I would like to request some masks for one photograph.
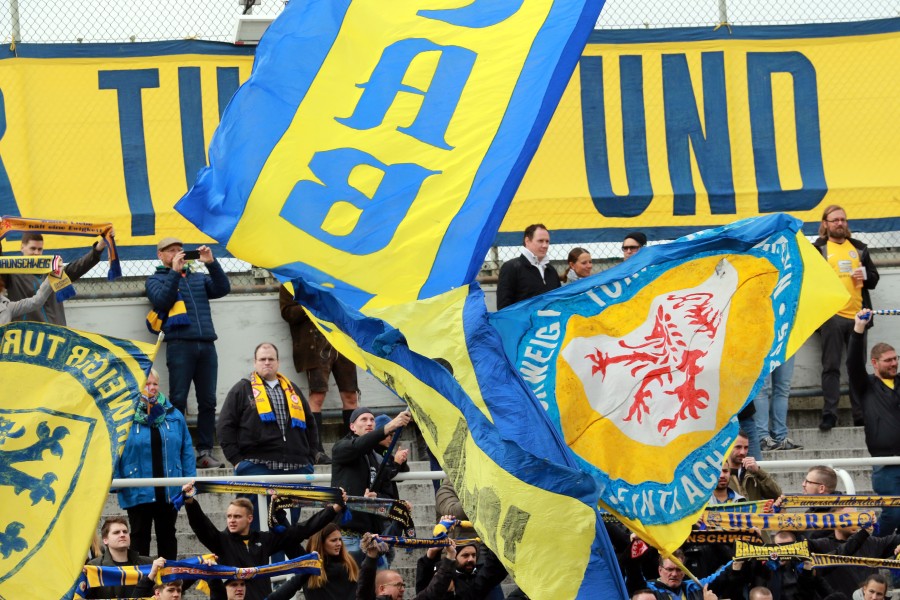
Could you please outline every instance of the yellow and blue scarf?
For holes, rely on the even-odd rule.
[[[7,216],[3,216],[0,222],[0,241],[10,232],[28,232],[44,234],[87,236],[93,237],[102,236],[107,244],[109,256],[109,267],[107,277],[110,281],[122,276],[121,267],[114,236],[112,232],[112,223],[93,223],[75,222]]]
[[[292,428],[306,429],[305,416],[301,398],[294,388],[290,381],[281,374],[277,373],[278,382],[286,397],[291,421]],[[251,388],[254,402],[261,420],[265,422],[275,422],[276,420],[266,389],[266,385],[256,372],[250,374]]]

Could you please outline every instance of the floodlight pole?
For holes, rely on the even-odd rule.
[[[19,5],[18,0],[10,0],[11,30],[12,41],[16,43],[21,41],[20,26]]]

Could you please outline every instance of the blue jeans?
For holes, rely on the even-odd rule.
[[[169,398],[173,405],[185,415],[187,414],[187,396],[193,381],[198,404],[198,414],[197,435],[194,441],[198,451],[211,450],[214,444],[216,409],[217,355],[214,342],[173,340],[166,343],[166,361],[169,377]]]
[[[887,466],[874,466],[872,473],[872,483],[874,492],[879,495],[900,495],[900,466],[896,465],[889,465]],[[900,525],[900,508],[883,508],[879,522],[879,536],[887,536],[892,534]]]
[[[739,424],[740,430],[747,434],[748,438],[748,455],[751,456],[757,460],[762,460],[760,441],[755,424],[754,417],[753,416],[743,419],[739,419]]]
[[[784,440],[788,434],[786,422],[791,384],[794,367],[794,356],[773,370],[766,378],[762,388],[754,400],[756,412],[754,416],[755,424],[759,439],[769,437],[778,442]]]
[[[315,471],[313,465],[307,465],[299,469],[291,470],[273,470],[263,465],[243,460],[235,466],[234,473],[239,476],[272,475],[305,474],[311,474]],[[254,494],[240,495],[249,499],[253,505],[253,520],[251,524],[251,531],[260,531],[260,521],[258,499],[258,495]],[[300,515],[300,508],[295,508],[291,510],[291,523],[297,523]]]

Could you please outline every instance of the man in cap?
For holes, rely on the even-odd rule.
[[[380,462],[376,450],[387,436],[410,422],[411,416],[408,411],[401,412],[384,426],[376,427],[374,414],[369,408],[359,407],[351,414],[350,433],[335,444],[332,450],[332,487],[340,487],[350,496],[363,496],[372,489]],[[342,534],[347,550],[360,564],[363,560],[363,553],[360,549],[360,537],[367,532],[382,532],[381,518],[361,512],[352,512],[352,519],[343,525]]]
[[[145,283],[146,292],[155,312],[161,320],[166,343],[166,360],[169,376],[170,401],[186,415],[188,392],[193,381],[198,407],[197,433],[195,439],[197,454],[197,468],[217,468],[225,466],[211,456],[214,441],[216,408],[216,387],[218,364],[215,342],[217,337],[213,324],[209,301],[227,295],[230,291],[230,282],[220,264],[215,260],[211,249],[206,244],[199,247],[199,261],[205,265],[208,274],[196,273],[186,261],[182,241],[173,237],[165,237],[157,243],[158,254],[161,264]]]

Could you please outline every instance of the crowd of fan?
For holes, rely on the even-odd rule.
[[[393,448],[391,438],[411,421],[408,411],[391,418],[359,406],[355,365],[334,351],[287,289],[281,291],[280,309],[292,332],[294,368],[308,377],[309,399],[281,371],[278,347],[266,341],[255,346],[253,371],[233,385],[216,419],[217,356],[210,301],[230,293],[229,280],[207,246],[200,246],[191,258],[177,238],[163,238],[156,246],[161,265],[146,283],[146,293],[165,333],[170,399],[160,392],[158,372],[149,376],[115,477],[194,477],[198,469],[224,467],[211,453],[216,435],[236,475],[309,474],[315,464],[332,464],[332,485],[351,495],[399,499],[393,476],[407,469],[408,449]],[[387,568],[392,552],[376,534],[392,533],[386,520],[362,513],[342,520],[343,504],[333,504],[302,523],[297,518],[283,531],[259,531],[258,497],[237,498],[228,505],[225,529],[219,530],[202,511],[190,483],[183,488],[190,527],[221,564],[246,568],[267,564],[274,553],[295,556],[316,550],[324,561],[320,576],[298,576],[273,591],[268,578],[212,582],[213,599],[289,599],[301,588],[308,600],[343,598],[401,600],[406,587],[400,574]],[[688,544],[672,556],[662,556],[615,523],[607,525],[632,599],[667,599],[836,600],[840,598],[883,598],[889,582],[869,568],[842,566],[820,571],[800,559],[734,561],[728,544]],[[822,327],[824,408],[820,429],[826,433],[836,425],[839,365],[846,344],[854,424],[866,426],[867,443],[873,456],[898,456],[896,396],[897,357],[892,347],[878,343],[871,352],[875,376],[865,373],[865,333],[872,325],[870,291],[879,278],[865,245],[852,239],[844,210],[834,205],[825,209],[817,246],[852,294],[849,304]],[[157,570],[178,555],[172,499],[178,488],[148,487],[119,489],[119,500],[133,527],[122,517],[108,518],[101,528],[103,547],[91,563],[109,566],[152,564],[151,576],[135,586],[89,589],[88,598],[131,597],[181,598],[181,583],[152,584]],[[785,421],[793,362],[787,361],[769,376],[765,387],[739,418],[743,427],[710,502],[714,504],[780,498],[781,488],[757,463],[761,450],[794,450],[801,446],[788,437]],[[418,561],[415,598],[504,598],[499,586],[507,572],[488,548],[452,543],[444,549],[430,548]],[[573,248],[562,277],[548,264],[549,230],[537,223],[524,231],[522,256],[503,264],[497,290],[498,309],[590,275],[594,264],[587,249]],[[805,536],[815,552],[893,559],[900,547],[897,510],[884,510],[880,538],[869,529],[842,527]],[[13,298],[4,302],[3,318],[22,317],[65,325],[65,312],[35,275],[12,275],[2,279]],[[341,398],[346,434],[327,456],[321,438],[323,401],[330,376],[335,378]],[[802,486],[805,494],[835,494],[837,479],[832,468],[811,468]],[[446,518],[466,519],[451,484],[436,490],[437,510]],[[102,238],[80,259],[66,266],[66,274],[74,281],[98,262],[105,245]],[[872,474],[876,493],[900,493],[896,467],[887,467]],[[197,434],[193,442],[184,417],[192,384],[199,404]],[[623,241],[624,259],[631,258],[648,242],[643,232],[632,232]],[[798,540],[795,531],[761,532],[762,540],[784,545]],[[43,238],[28,234],[22,241],[23,255],[42,254]],[[159,559],[149,559],[151,531],[155,529]],[[204,263],[207,274],[192,269],[191,259]],[[686,576],[680,561],[702,584]]]

